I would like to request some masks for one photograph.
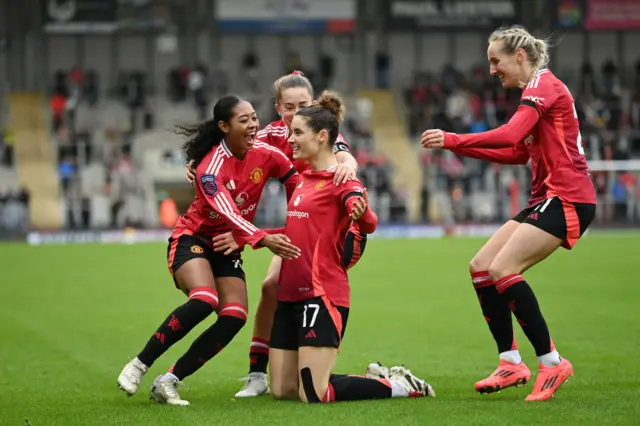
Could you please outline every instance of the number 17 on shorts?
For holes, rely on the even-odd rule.
[[[298,303],[298,315],[299,320],[298,343],[299,347],[305,346],[320,347],[333,347],[338,348],[343,338],[346,327],[349,310],[348,308],[333,305],[326,297],[318,297]]]

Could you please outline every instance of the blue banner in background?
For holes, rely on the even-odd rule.
[[[225,33],[350,33],[354,31],[356,8],[355,0],[217,0],[215,14],[219,31]]]
[[[322,33],[327,32],[327,26],[325,21],[313,21],[309,20],[305,21],[296,20],[288,21],[267,21],[259,20],[255,21],[249,20],[230,20],[228,21],[218,21],[218,27],[219,31],[225,33],[242,33],[246,34],[259,33]]]

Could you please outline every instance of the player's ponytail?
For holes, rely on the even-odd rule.
[[[536,58],[536,62],[533,67],[538,70],[544,68],[549,62],[550,58],[548,50],[549,50],[549,45],[547,41],[543,39],[534,38],[534,47],[537,53]]]
[[[518,25],[514,25],[509,27],[501,27],[494,31],[489,38],[489,43],[500,40],[503,42],[503,48],[506,53],[511,54],[515,54],[518,49],[523,49],[532,67],[536,71],[542,69],[548,64],[550,58],[549,53],[549,43],[543,39],[538,39],[529,33],[524,27]]]
[[[317,134],[322,130],[326,130],[329,136],[329,145],[333,146],[339,134],[339,128],[343,121],[345,113],[345,108],[344,103],[340,97],[336,92],[328,91],[324,91],[317,100],[317,103],[311,106],[302,109],[295,114],[306,118],[307,124],[313,132]]]
[[[233,110],[243,99],[234,95],[227,95],[218,100],[213,109],[213,118],[209,120],[193,125],[180,125],[176,126],[176,134],[186,136],[188,139],[184,144],[182,148],[187,162],[193,160],[197,166],[205,156],[216,146],[220,144],[225,135],[220,126],[220,122],[229,123]]]

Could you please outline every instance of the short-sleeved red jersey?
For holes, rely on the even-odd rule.
[[[234,157],[224,142],[209,152],[196,167],[196,196],[187,212],[178,219],[173,231],[173,238],[185,233],[199,235],[209,239],[217,235],[231,231],[238,237],[255,248],[256,244],[267,234],[252,224],[264,186],[269,178],[276,177],[287,186],[287,195],[291,194],[298,182],[299,177],[288,158],[278,149],[264,143],[256,142],[251,150],[247,152],[243,161]]]
[[[547,69],[536,72],[523,91],[519,108],[507,124],[495,130],[474,134],[461,135],[447,134],[445,138],[445,147],[459,154],[501,163],[524,164],[530,157],[532,172],[532,188],[528,206],[535,205],[547,198],[558,197],[567,202],[596,204],[595,190],[591,180],[580,135],[578,118],[573,98],[567,87]]]
[[[293,159],[293,151],[291,147],[288,143],[289,134],[289,130],[285,123],[282,120],[271,123],[257,133],[256,139],[280,149],[293,163],[296,170],[301,173],[311,168],[308,162]],[[343,151],[346,152],[350,152],[350,149],[343,136],[339,134],[334,145],[334,153]]]
[[[364,188],[359,180],[351,180],[343,185],[337,186],[333,184],[333,172],[320,172],[306,171],[301,176],[300,182],[289,200],[285,232],[293,244],[301,249],[300,258],[291,260],[283,260],[279,278],[278,299],[282,301],[299,301],[325,295],[336,305],[349,307],[350,293],[347,274],[342,264],[342,257],[346,234],[352,222],[349,216],[354,201],[363,194]],[[363,216],[359,222],[363,232],[372,233],[375,229],[377,219],[371,211],[367,211],[368,217]]]

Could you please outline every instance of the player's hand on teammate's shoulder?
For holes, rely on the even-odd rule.
[[[215,236],[212,240],[213,242],[213,248],[215,252],[224,252],[223,255],[228,255],[240,248],[233,235],[230,231],[229,232]]]
[[[300,249],[291,243],[291,241],[286,235],[282,234],[276,234],[272,235],[268,235],[262,240],[262,244],[266,247],[276,255],[286,260],[297,259],[300,255]]]
[[[445,134],[442,130],[438,129],[429,129],[422,133],[421,139],[421,143],[422,147],[427,148],[443,148],[445,141]]]
[[[356,178],[356,172],[350,165],[344,164],[338,164],[335,170],[334,181],[335,185],[340,185],[345,183],[349,180]]]
[[[187,164],[185,168],[185,176],[189,184],[193,185],[195,181],[196,173],[195,168],[195,164],[194,160],[190,160]]]

